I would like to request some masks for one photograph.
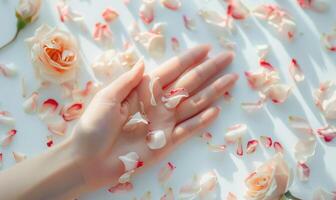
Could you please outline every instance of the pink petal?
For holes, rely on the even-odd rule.
[[[73,99],[77,99],[78,100],[83,99],[90,96],[94,95],[99,89],[100,88],[99,84],[96,83],[92,81],[88,81],[86,84],[84,89],[80,90],[81,89],[76,89],[72,90],[72,95]]]
[[[16,163],[18,163],[28,158],[27,157],[25,154],[18,152],[12,152],[13,154],[14,160],[15,158]]]
[[[231,192],[229,192],[226,198],[226,200],[237,200],[237,198],[235,194]]]
[[[266,44],[264,45],[259,45],[255,48],[257,48],[257,53],[259,57],[261,60],[265,60],[265,59],[269,53],[270,51],[270,46]]]
[[[25,102],[23,104],[24,111],[29,114],[35,113],[37,110],[37,106],[39,95],[37,92],[33,92],[29,98],[25,100]]]
[[[109,23],[115,21],[119,16],[118,12],[114,10],[111,8],[106,8],[102,13],[102,17],[103,17],[105,21]]]
[[[227,13],[227,15],[232,17],[233,18],[237,20],[242,20],[246,19],[249,14],[249,11],[245,5],[239,0],[228,0]]]
[[[12,129],[8,131],[6,136],[3,137],[0,142],[2,147],[5,147],[12,143],[14,137],[17,133],[17,130],[16,129]]]
[[[180,103],[182,99],[188,97],[189,95],[187,91],[183,88],[176,88],[178,89],[173,89],[163,96],[162,97],[161,101],[163,102],[166,107],[166,108],[171,109],[176,107]]]
[[[0,125],[4,125],[10,127],[14,127],[15,125],[15,119],[11,116],[10,115],[8,112],[4,111],[0,111]]]
[[[128,192],[126,191],[131,191],[133,188],[133,184],[129,182],[125,182],[127,183],[119,183],[109,188],[108,191],[112,193],[124,192],[124,191]]]
[[[331,142],[336,136],[336,127],[335,127],[331,125],[328,125],[317,129],[317,132],[320,137],[324,139],[325,142]]]
[[[152,33],[159,35],[164,35],[166,27],[166,24],[164,23],[159,22],[161,23],[155,23],[152,28],[149,32]]]
[[[267,61],[263,59],[262,58],[259,62],[259,65],[264,68],[269,70],[274,71],[275,69],[275,68],[272,64]]]
[[[140,32],[138,35],[138,40],[137,40],[148,52],[152,57],[156,58],[160,58],[164,55],[166,47],[165,39],[164,35],[150,32]]]
[[[51,133],[62,136],[65,135],[65,134],[67,130],[67,122],[62,119],[60,120],[55,122],[55,121],[52,122],[47,124],[48,129]]]
[[[283,147],[278,141],[274,141],[273,146],[275,150],[275,152],[276,152],[279,153],[277,152],[283,153],[284,151]]]
[[[273,143],[271,138],[267,136],[260,136],[260,141],[264,146],[268,148],[272,147],[272,143]]]
[[[310,125],[308,121],[305,119],[301,117],[297,116],[289,116],[289,122],[291,127],[301,133],[305,133],[306,134],[311,135],[313,134],[313,130]]]
[[[213,144],[209,142],[207,142],[208,148],[211,152],[224,152],[226,150],[227,146],[224,144],[216,145],[218,144]]]
[[[112,41],[112,32],[109,26],[106,24],[98,22],[99,23],[96,23],[94,28],[93,35],[94,40],[104,42],[102,43],[107,43]]]
[[[251,72],[247,71],[244,73],[250,87],[254,90],[260,90],[264,89],[264,88],[276,83],[279,81],[279,77],[277,72],[275,71],[270,71],[266,69],[263,70],[255,72]]]
[[[309,159],[310,158],[315,155],[315,151],[317,143],[314,137],[313,137],[306,139],[302,139],[298,141],[294,148],[294,155],[297,161],[301,163],[306,163]]]
[[[236,124],[228,128],[228,131],[224,137],[225,141],[229,143],[234,143],[236,142],[245,135],[246,135],[247,131],[247,125],[245,124]]]
[[[297,173],[300,181],[308,181],[310,174],[310,170],[309,166],[305,163],[302,163],[298,162],[297,165]]]
[[[265,93],[264,93],[267,98],[271,99],[274,104],[277,104],[284,103],[287,99],[291,91],[291,88],[293,87],[283,84],[273,84],[266,89]]]
[[[201,176],[199,181],[200,189],[200,193],[199,195],[201,199],[202,199],[207,196],[207,195],[215,190],[217,186],[218,182],[217,176],[214,171],[210,171],[206,173],[205,173]]]
[[[322,0],[297,0],[298,4],[304,9],[311,9],[318,12],[323,12],[327,10],[329,6],[327,2],[328,1]]]
[[[52,147],[54,143],[53,141],[53,137],[50,135],[48,136],[47,137],[47,142],[46,143],[47,147]]]
[[[249,154],[254,153],[256,151],[257,147],[259,144],[258,140],[253,139],[253,140],[248,141],[247,146],[247,148],[246,153]]]
[[[201,138],[207,142],[211,141],[212,137],[213,137],[211,133],[209,132],[204,132],[201,134]]]
[[[178,10],[181,6],[181,1],[179,0],[160,0],[160,1],[164,7],[165,7],[169,9],[174,11]]]
[[[131,131],[135,129],[133,128],[136,128],[139,123],[147,124],[148,126],[149,122],[140,112],[135,113],[133,116],[130,117],[129,121],[125,124],[123,129],[126,131]]]
[[[48,99],[44,101],[41,108],[40,107],[40,112],[45,112],[47,110],[52,110],[50,111],[55,112],[57,109],[59,105],[59,103],[54,99]]]
[[[174,195],[173,191],[171,187],[169,187],[165,193],[160,199],[161,200],[174,200]]]
[[[291,61],[291,63],[289,67],[289,71],[292,77],[296,82],[300,82],[304,80],[304,75],[298,63],[297,63],[296,59],[293,58]]]
[[[126,154],[118,157],[122,162],[124,166],[125,172],[127,172],[143,166],[143,162],[139,160],[140,158],[136,152],[130,152]]]
[[[84,111],[84,104],[81,102],[76,102],[67,105],[63,107],[60,113],[60,114],[66,122],[67,121],[71,121],[77,119],[81,116]]]
[[[322,83],[321,83],[319,88],[313,93],[314,99],[316,105],[323,113],[326,119],[336,119],[336,84],[332,81],[326,81]]]
[[[189,30],[195,30],[196,28],[196,26],[195,21],[186,15],[183,15],[183,19],[184,27]]]
[[[0,63],[0,74],[1,74],[6,77],[12,77],[16,75],[17,74],[17,70],[15,65],[13,63],[3,64]]]
[[[243,156],[243,153],[242,140],[240,137],[237,142],[237,147],[236,154],[239,156]]]
[[[256,102],[242,102],[241,104],[241,108],[247,112],[254,112],[261,109],[264,105],[264,99],[261,99]]]
[[[169,162],[163,166],[160,170],[158,175],[158,179],[161,184],[164,183],[170,179],[173,173],[176,168],[171,162]]]
[[[173,51],[178,52],[180,49],[180,45],[179,41],[176,37],[172,37],[171,40],[171,44]]]
[[[156,130],[154,131],[150,131],[146,136],[146,143],[149,148],[153,150],[157,149],[161,149],[162,148],[166,145],[167,141],[166,136],[163,130]]]
[[[142,20],[145,24],[150,24],[154,19],[154,5],[155,1],[153,0],[142,0],[142,3],[139,9],[139,15]]]

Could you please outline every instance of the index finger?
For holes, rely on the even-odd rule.
[[[179,56],[170,59],[161,65],[161,67],[157,69],[153,72],[153,77],[159,77],[162,85],[164,87],[171,83],[175,80],[189,68],[202,61],[207,55],[210,49],[210,45],[199,45],[197,46],[192,48],[188,50],[184,53]]]

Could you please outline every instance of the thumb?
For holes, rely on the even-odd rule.
[[[114,100],[118,102],[122,102],[130,93],[134,88],[138,86],[138,85],[141,81],[143,77],[144,71],[144,63],[142,58],[133,66],[132,70],[129,71],[123,74],[118,78],[107,86],[106,91],[108,98]]]

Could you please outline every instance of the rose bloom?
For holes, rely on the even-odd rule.
[[[247,187],[247,191],[244,197],[249,200],[271,200],[280,199],[287,190],[291,182],[290,171],[286,163],[283,158],[282,154],[278,153],[273,158],[269,160],[261,166],[254,172],[249,175],[245,181]]]
[[[74,37],[68,33],[63,31],[56,28],[52,28],[47,25],[43,25],[37,29],[34,36],[26,40],[31,49],[31,55],[33,63],[36,76],[43,81],[47,81],[60,84],[65,82],[72,81],[76,77],[78,65],[78,48],[77,43]]]
[[[41,0],[20,0],[18,6],[16,10],[16,16],[26,22],[33,22],[37,17],[38,16],[41,5]]]

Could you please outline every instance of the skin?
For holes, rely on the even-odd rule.
[[[237,74],[226,74],[213,79],[230,64],[234,56],[232,52],[221,53],[212,58],[206,58],[211,46],[201,45],[193,48],[181,55],[167,61],[150,74],[144,74],[144,63],[140,61],[128,72],[124,74],[105,88],[98,92],[77,124],[71,136],[62,143],[51,148],[46,152],[34,158],[26,160],[0,173],[0,193],[3,199],[70,199],[87,192],[96,190],[104,186],[110,186],[118,183],[118,179],[124,172],[124,167],[118,156],[126,154],[132,151],[138,154],[145,165],[135,171],[139,173],[158,162],[182,143],[196,133],[209,126],[220,113],[220,108],[211,105],[226,92],[230,90],[238,78]],[[185,88],[190,97],[184,99],[176,108],[167,109],[161,101],[161,96],[170,91],[173,88]],[[161,149],[155,150],[149,149],[145,141],[146,134],[151,130],[164,129],[168,143]],[[124,126],[132,115],[137,112],[144,112],[149,121],[150,125],[140,124],[128,128]],[[154,95],[157,105],[151,105],[151,94],[149,90],[149,84],[154,77]]]

